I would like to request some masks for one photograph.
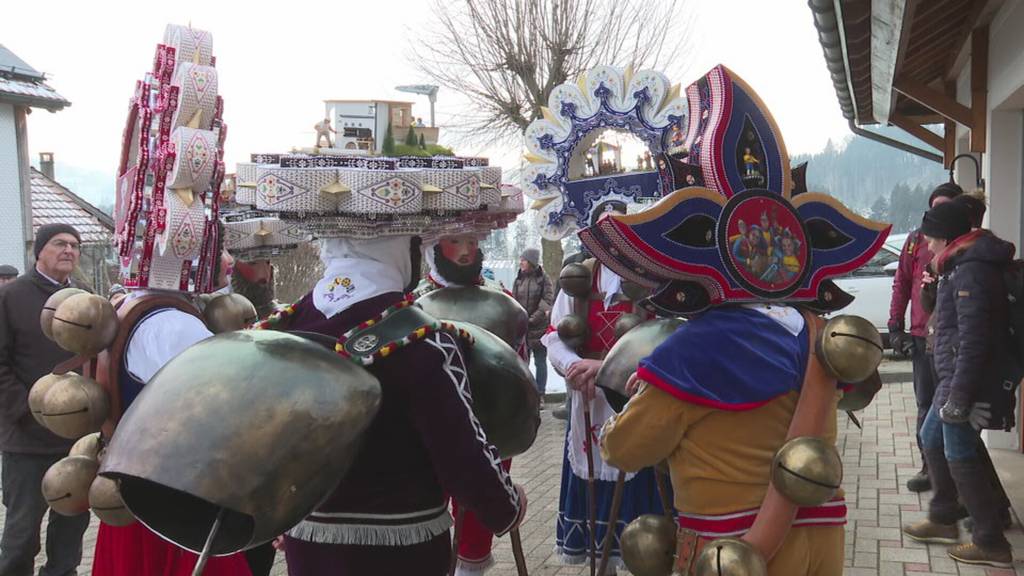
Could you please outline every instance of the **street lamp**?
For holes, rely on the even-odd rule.
[[[435,127],[435,118],[434,111],[436,99],[436,96],[439,86],[435,85],[424,84],[422,85],[410,85],[398,86],[394,89],[403,92],[411,93],[429,96],[428,97],[430,104],[430,127]]]

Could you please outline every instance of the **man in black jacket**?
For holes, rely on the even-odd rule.
[[[2,479],[3,503],[7,509],[0,551],[0,576],[32,576],[35,557],[40,550],[40,525],[48,507],[40,488],[43,475],[50,466],[67,454],[73,442],[57,436],[36,422],[29,410],[27,399],[30,387],[41,377],[72,356],[43,335],[40,326],[40,313],[45,302],[55,292],[70,285],[70,277],[80,258],[80,236],[72,226],[58,224],[40,226],[35,239],[34,250],[37,262],[34,269],[0,288],[0,449],[2,453]],[[74,573],[82,557],[82,536],[89,523],[89,513],[68,517],[50,512],[46,544],[46,561],[39,576],[63,576]]]
[[[934,492],[926,521],[903,528],[910,537],[922,542],[955,544],[958,540],[957,516],[958,494],[974,522],[972,543],[953,546],[948,555],[960,562],[1001,567],[1012,567],[1012,550],[1003,533],[999,496],[991,487],[990,473],[979,451],[979,433],[968,421],[972,404],[991,401],[988,395],[1000,382],[998,367],[1007,354],[1007,296],[1002,272],[1012,259],[1015,247],[985,230],[973,230],[969,212],[961,203],[939,204],[927,212],[923,220],[921,231],[935,256],[933,266],[939,275],[935,315],[934,358],[938,382],[933,402],[920,432],[923,453],[929,469]]]

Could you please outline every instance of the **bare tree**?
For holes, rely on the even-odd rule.
[[[529,123],[541,116],[552,89],[597,65],[632,66],[636,69],[671,66],[684,50],[689,22],[683,8],[686,0],[461,0],[434,0],[433,7],[437,22],[424,34],[418,34],[411,55],[420,72],[436,83],[464,95],[471,105],[451,122],[465,141],[481,145],[508,144],[520,140]],[[552,275],[561,269],[562,252],[560,243],[544,241],[544,268]]]

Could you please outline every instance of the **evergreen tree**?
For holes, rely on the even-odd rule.
[[[414,127],[410,125],[407,132],[405,139],[405,144],[411,147],[417,147],[417,139]]]
[[[870,219],[883,222],[889,220],[889,213],[890,209],[889,204],[889,198],[883,194],[879,194],[870,209],[869,216]]]
[[[419,136],[418,140],[418,144],[419,148],[426,150],[426,146],[425,139],[423,133],[420,133]]]
[[[382,146],[382,155],[390,156],[395,154],[395,142],[391,124],[389,121]]]

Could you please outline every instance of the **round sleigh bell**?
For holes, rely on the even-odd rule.
[[[163,366],[125,413],[106,448],[99,473],[118,481],[122,500],[136,518],[165,539],[193,552],[202,550],[216,515],[223,511],[222,524],[211,544],[212,555],[228,554],[269,541],[293,527],[314,510],[344,477],[360,448],[362,435],[378,412],[381,395],[380,384],[371,373],[322,346],[295,335],[272,331],[242,330],[213,336],[193,345]]]
[[[115,527],[130,525],[135,522],[135,518],[125,505],[120,495],[117,481],[98,475],[91,484],[88,494],[88,503],[91,510],[102,522]]]
[[[634,576],[667,576],[672,572],[676,545],[676,526],[674,521],[662,515],[647,514],[638,517],[627,525],[621,533],[620,541],[623,561]]]
[[[203,314],[207,327],[215,334],[245,329],[255,323],[259,318],[254,305],[243,295],[234,293],[215,296],[206,305]]]
[[[89,508],[89,501],[88,496],[91,485],[97,474],[98,464],[95,460],[82,456],[68,456],[54,463],[44,474],[42,482],[42,493],[48,505],[55,511],[63,515],[72,516],[87,512]]]
[[[766,562],[760,553],[749,543],[740,539],[728,538],[721,538],[713,541],[706,546],[696,561],[693,571],[694,576],[768,576],[768,570]]]
[[[772,464],[772,483],[779,492],[793,503],[806,507],[822,505],[830,500],[839,488],[842,480],[843,470],[840,455],[833,445],[817,437],[798,437],[789,441],[777,452]]]
[[[51,373],[43,376],[33,384],[29,392],[28,401],[30,411],[37,422],[41,425],[46,426],[43,417],[43,408],[46,395],[52,387],[60,381],[67,378],[68,374],[63,374],[59,375]]]
[[[94,356],[111,345],[116,337],[118,329],[118,321],[115,310],[108,300],[96,295],[85,293],[72,295],[61,303],[54,312],[52,326],[53,340],[62,348],[78,355],[89,357]]]
[[[561,289],[574,298],[583,298],[588,296],[591,291],[592,274],[590,269],[585,265],[578,263],[570,263],[561,270],[559,277],[559,285]]]
[[[869,378],[881,362],[883,351],[881,336],[869,321],[861,317],[849,315],[841,315],[828,320],[817,343],[817,355],[823,366],[833,377],[842,382],[861,382]]]
[[[556,330],[560,340],[567,346],[572,349],[579,349],[585,344],[589,333],[589,329],[586,321],[578,315],[570,314],[562,318],[556,327]]]
[[[44,304],[43,308],[40,315],[40,324],[43,334],[49,339],[53,340],[52,328],[53,316],[58,306],[73,295],[87,293],[86,291],[78,288],[69,287],[60,290],[51,295]]]
[[[471,287],[448,287],[431,291],[416,300],[417,304],[430,315],[442,320],[464,322],[478,326],[497,336],[514,349],[518,348],[526,337],[528,326],[528,316],[525,310],[515,299],[500,291],[484,287],[473,286]]]
[[[66,377],[56,382],[47,392],[43,400],[42,413],[43,424],[51,431],[59,436],[70,439],[78,439],[90,433],[99,431],[109,414],[109,397],[100,384],[94,380],[74,373],[68,373]]]
[[[98,461],[100,452],[103,446],[100,431],[85,435],[76,441],[69,451],[69,455],[74,456],[84,456]]]

